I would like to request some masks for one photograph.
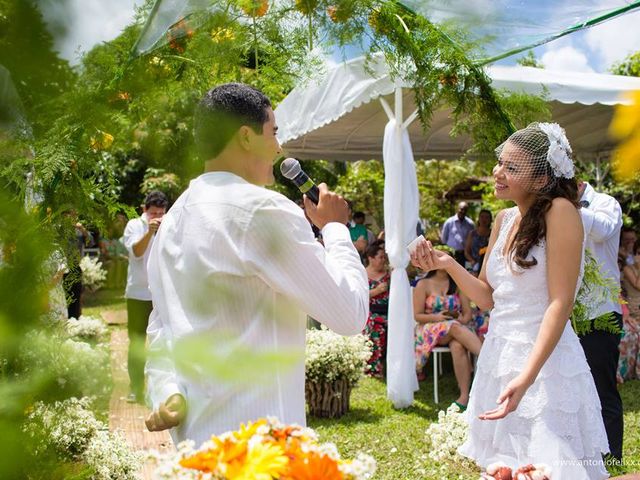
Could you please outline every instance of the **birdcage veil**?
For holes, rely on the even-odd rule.
[[[499,165],[504,165],[505,174],[518,181],[524,189],[533,192],[540,192],[547,191],[553,188],[561,178],[571,179],[575,175],[571,148],[563,128],[556,123],[539,123],[535,122],[514,133],[495,150]]]

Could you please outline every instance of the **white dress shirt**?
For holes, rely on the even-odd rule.
[[[237,428],[242,423],[272,414],[287,423],[305,424],[304,361],[306,313],[344,336],[360,333],[366,323],[369,305],[367,276],[345,225],[332,222],[323,228],[324,249],[315,239],[301,208],[280,194],[251,184],[229,172],[209,172],[195,179],[167,213],[152,249],[148,267],[154,307],[148,328],[150,355],[147,366],[149,397],[154,407],[174,393],[181,393],[187,400],[187,419],[171,432],[175,442],[190,438],[198,444],[213,435]],[[174,353],[181,343],[195,340],[210,350],[203,365],[197,362],[186,365]],[[294,362],[262,365],[247,360],[246,352],[293,353]],[[234,374],[232,379],[225,379],[215,373],[223,365]]]
[[[616,285],[620,285],[620,272],[617,261],[621,228],[623,223],[621,207],[617,200],[609,195],[595,191],[593,187],[587,183],[584,191],[580,200],[589,202],[588,207],[582,207],[581,212],[586,238],[585,247],[591,252],[602,268],[601,272],[604,277],[612,279]],[[589,318],[593,319],[608,312],[614,312],[621,313],[620,303],[608,300],[589,313]]]
[[[129,260],[127,276],[127,283],[125,291],[125,298],[147,301],[151,301],[151,293],[148,285],[147,264],[151,249],[155,236],[151,238],[143,255],[139,257],[134,254],[133,249],[133,245],[139,242],[149,229],[147,216],[144,212],[140,217],[130,220],[126,225],[123,237],[123,243],[127,250]]]
[[[457,214],[444,221],[445,222],[442,228],[441,237],[442,242],[457,251],[464,250],[467,237],[470,232],[475,228],[475,224],[470,218],[465,216],[463,220],[460,220]]]

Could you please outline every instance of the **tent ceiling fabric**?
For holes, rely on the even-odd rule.
[[[302,159],[321,159],[343,161],[381,159],[384,128],[388,119],[378,99],[382,97],[392,106],[395,86],[381,57],[377,57],[370,67],[371,74],[364,69],[364,58],[353,59],[332,69],[325,77],[294,89],[278,106],[275,111],[279,131],[278,136],[289,155]],[[563,72],[516,66],[494,66],[486,69],[494,88],[540,95],[545,89],[552,108],[553,119],[565,128],[575,154],[585,159],[599,155],[608,155],[613,146],[606,133],[613,113],[613,105],[624,102],[623,93],[640,89],[640,78],[598,74]],[[449,108],[434,112],[429,130],[425,133],[419,121],[413,122],[408,129],[415,159],[457,159],[472,145],[468,136],[450,137],[452,122]],[[404,111],[407,115],[415,109],[414,97],[409,84],[399,81],[398,86],[406,87],[403,92]]]

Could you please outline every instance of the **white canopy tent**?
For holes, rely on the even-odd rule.
[[[393,80],[382,57],[375,57],[365,70],[365,58],[358,58],[339,65],[322,78],[293,90],[275,110],[279,139],[289,155],[304,159],[350,160],[383,159],[385,167],[385,190],[384,207],[386,247],[392,269],[388,320],[389,324],[387,362],[387,394],[397,408],[409,406],[413,401],[413,393],[417,388],[413,350],[413,320],[410,288],[405,269],[410,259],[405,246],[413,240],[418,214],[418,191],[413,158],[455,159],[460,157],[471,145],[470,138],[462,136],[452,139],[450,110],[442,109],[434,114],[429,131],[425,133],[417,118],[411,85],[400,79]],[[565,128],[575,154],[583,160],[608,158],[613,145],[606,135],[613,111],[612,105],[624,102],[623,93],[640,89],[640,78],[552,71],[527,67],[494,66],[487,69],[493,88],[536,94],[545,93],[551,104],[553,118]]]

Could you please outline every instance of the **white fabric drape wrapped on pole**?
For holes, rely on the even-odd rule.
[[[397,87],[395,98],[395,118],[391,118],[385,127],[383,147],[383,156],[385,175],[384,198],[384,210],[385,246],[392,270],[390,286],[388,321],[387,372],[387,395],[396,408],[405,408],[412,404],[414,391],[418,390],[418,385],[415,371],[414,348],[414,320],[411,291],[406,269],[409,262],[409,256],[406,246],[415,238],[418,215],[419,198],[413,153],[406,127],[403,123],[402,100],[402,89]],[[384,108],[388,115],[390,109]]]

